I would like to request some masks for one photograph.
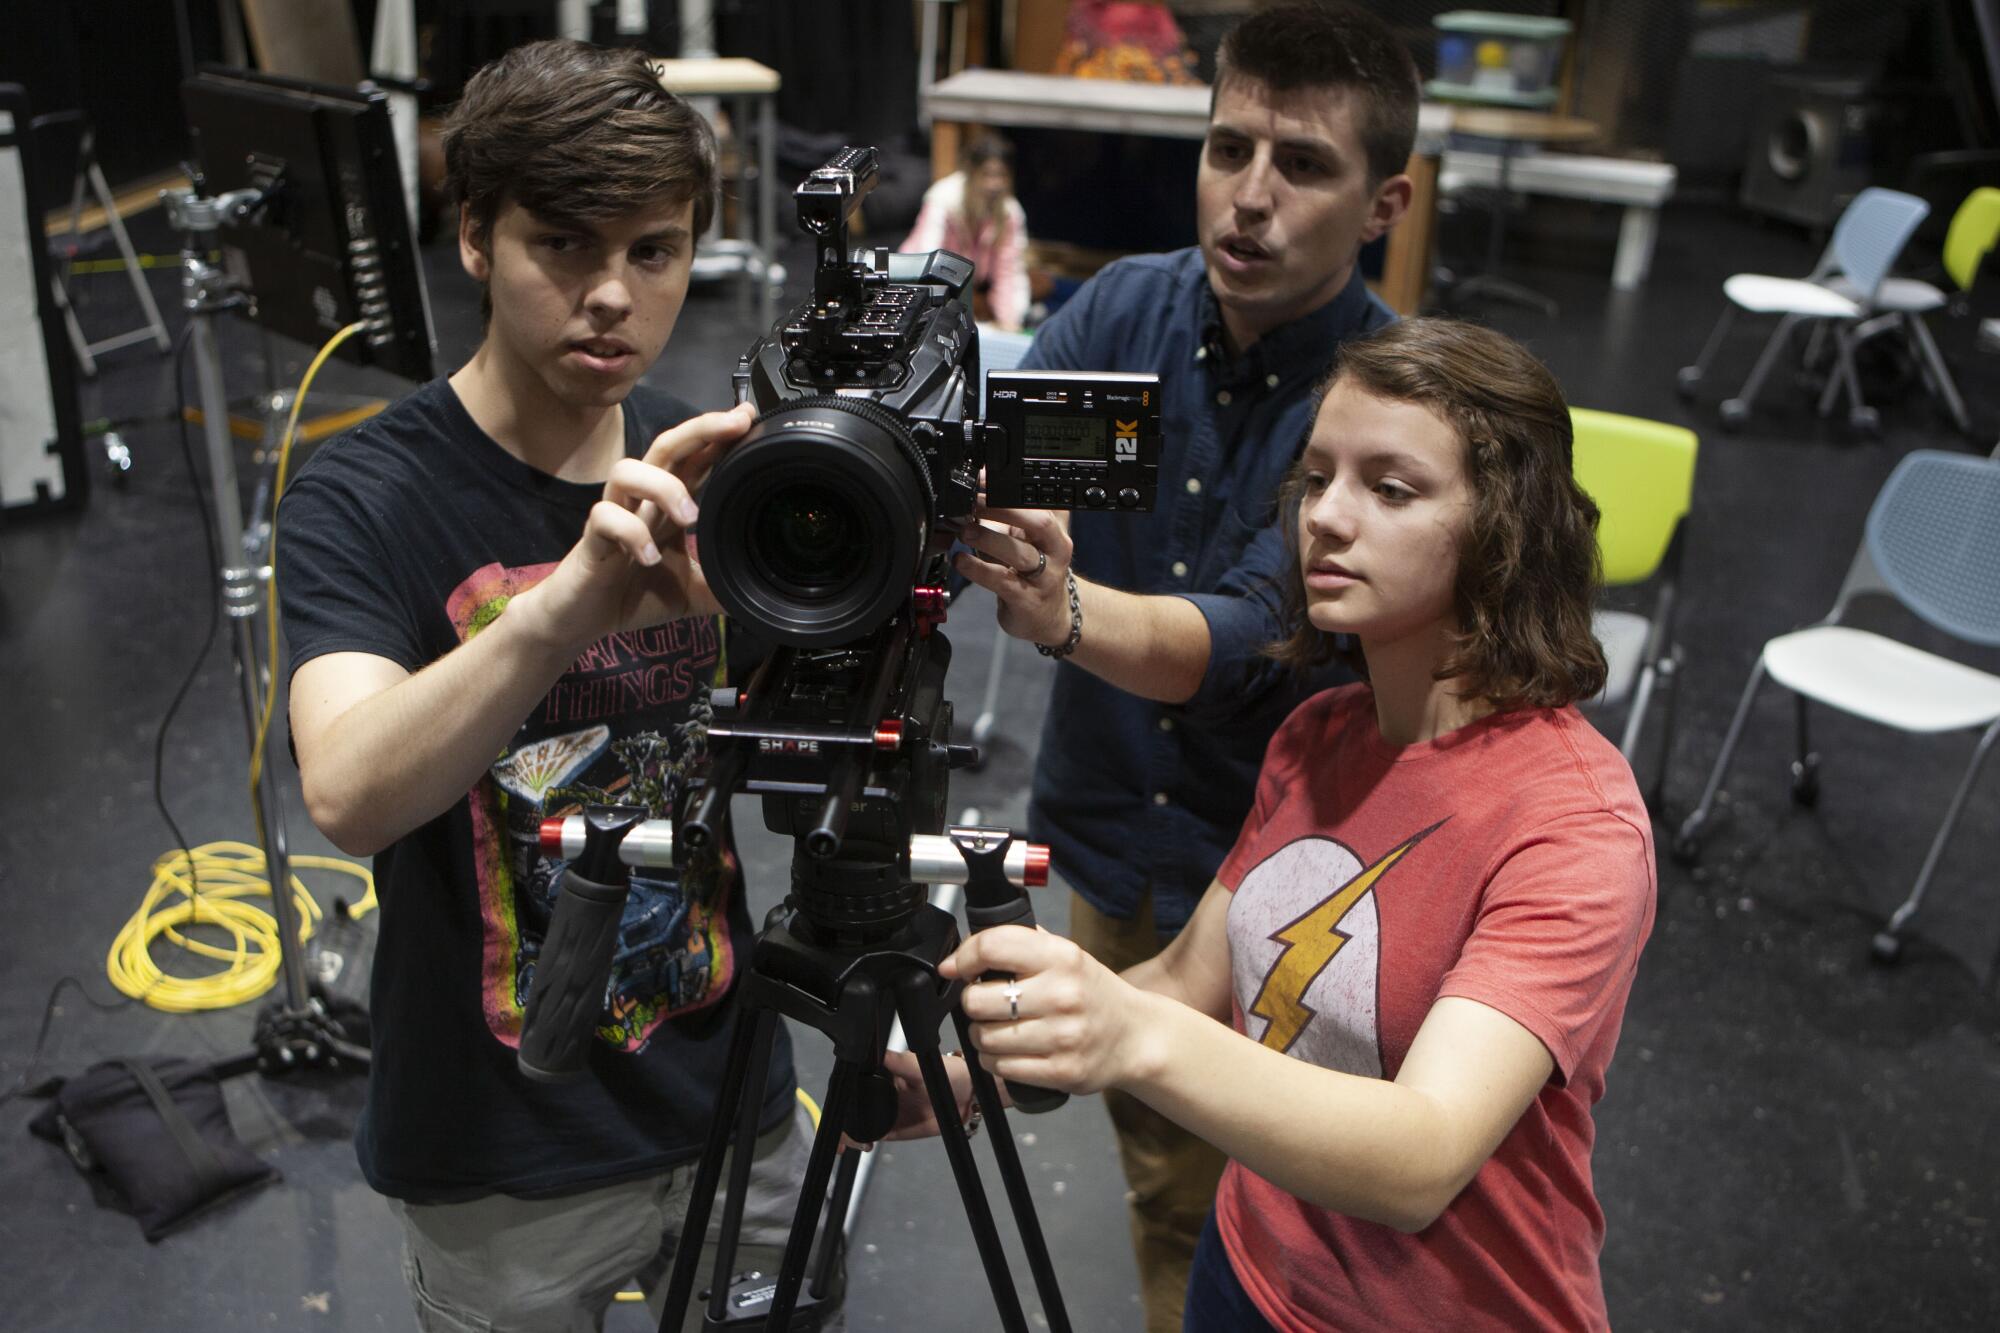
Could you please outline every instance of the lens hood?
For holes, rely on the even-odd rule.
[[[785,402],[765,414],[715,468],[701,494],[697,532],[703,572],[723,609],[738,622],[781,644],[819,648],[853,641],[874,629],[910,598],[935,513],[933,489],[921,456],[898,415],[868,400],[827,395]]]

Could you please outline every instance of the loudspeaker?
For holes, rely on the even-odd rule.
[[[1865,80],[1780,75],[1771,78],[1748,148],[1739,201],[1745,208],[1812,227],[1828,227],[1870,179],[1880,107]]]
[[[44,207],[40,199],[28,99],[20,84],[0,84],[0,310],[33,315],[29,329],[14,328],[0,343],[0,509],[53,508],[80,504],[87,494],[88,472],[84,461],[73,363],[53,300],[50,263],[43,232]]]

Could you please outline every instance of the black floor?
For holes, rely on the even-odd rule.
[[[1757,708],[1701,868],[1661,863],[1661,904],[1598,1125],[1597,1183],[1610,1222],[1603,1267],[1614,1323],[1634,1329],[2000,1327],[2000,1143],[1991,1128],[2000,1093],[2000,1005],[1991,976],[1999,944],[2000,775],[1985,775],[1899,967],[1868,962],[1869,936],[1908,886],[1970,749],[1970,738],[1903,739],[1836,716],[1816,718],[1825,795],[1811,811],[1788,800],[1791,712],[1774,691]],[[170,364],[138,350],[115,354],[85,393],[85,417],[148,418],[124,429],[137,463],[121,485],[101,484],[81,513],[0,524],[0,797],[0,891],[11,910],[0,940],[0,1086],[25,1075],[51,985],[66,974],[105,999],[104,955],[172,839],[151,801],[154,729],[202,640],[212,597],[189,480],[173,430]],[[1672,375],[1706,337],[1728,271],[1804,272],[1817,247],[1798,233],[1686,208],[1667,214],[1652,280],[1643,292],[1608,292],[1610,217],[1576,213],[1509,263],[1563,303],[1558,319],[1502,308],[1478,313],[1528,341],[1557,371],[1575,403],[1692,424],[1703,438],[1680,635],[1687,653],[1665,805],[1676,819],[1695,797],[1760,642],[1826,612],[1876,486],[1911,448],[1990,449],[2000,427],[1992,369],[1961,325],[1939,325],[1983,435],[1958,439],[1919,393],[1882,400],[1883,438],[1863,441],[1816,419],[1787,381],[1739,436],[1716,429],[1713,390],[1692,407],[1675,400]],[[32,1102],[0,1108],[0,1328],[347,1329],[410,1327],[392,1219],[355,1173],[350,1146],[359,1082],[251,1078],[228,1086],[237,1130],[285,1179],[151,1247],[130,1220],[99,1208],[60,1152],[25,1135]],[[845,1323],[852,1328],[997,1328],[939,1149],[931,1144],[881,1150],[856,1237]],[[1138,1328],[1120,1181],[1101,1111],[1084,1101],[1016,1127],[1076,1328]],[[224,640],[208,656],[166,746],[165,795],[191,840],[249,839],[244,730]],[[138,1053],[226,1054],[246,1045],[255,1006],[195,1016],[100,1010],[67,991],[55,1011],[35,1074]],[[951,804],[1017,821],[1048,676],[1039,657],[1009,655],[999,734],[986,770],[957,778]],[[724,401],[729,364],[758,329],[733,290],[721,286],[694,296],[656,381],[705,406]],[[476,306],[448,248],[428,253],[443,363],[456,366],[477,338]],[[976,713],[992,633],[985,605],[967,601],[953,615],[961,717]],[[362,993],[373,924],[324,928],[314,951],[339,992]],[[757,911],[782,893],[786,851],[741,808]],[[242,393],[262,385],[261,338],[239,326],[225,331],[230,385]],[[111,328],[131,316],[113,279],[94,279],[84,317]],[[1759,336],[1745,330],[1722,353],[1715,384],[1745,372]],[[327,392],[396,391],[393,383],[335,367],[321,381]],[[830,1062],[817,1039],[801,1039],[801,1071],[816,1090]],[[288,822],[295,850],[329,851],[293,802]],[[276,380],[296,378],[303,349],[281,346]],[[651,1327],[640,1309],[619,1308],[613,1329]],[[168,248],[142,224],[141,248]],[[170,304],[172,272],[154,275]]]

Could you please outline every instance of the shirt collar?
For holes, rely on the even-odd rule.
[[[1347,284],[1327,303],[1293,321],[1265,333],[1246,353],[1232,361],[1227,351],[1219,305],[1204,274],[1199,286],[1200,339],[1196,357],[1211,366],[1219,377],[1229,382],[1273,373],[1286,380],[1301,372],[1315,372],[1325,367],[1343,332],[1361,328],[1370,294],[1357,263]]]

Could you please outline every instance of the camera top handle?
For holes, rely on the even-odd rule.
[[[874,189],[879,179],[879,154],[876,148],[847,146],[832,156],[823,166],[812,171],[794,192],[800,227],[818,239],[815,272],[815,300],[823,306],[829,299],[844,299],[859,286],[860,276],[854,272],[849,253],[849,220],[855,207]]]

